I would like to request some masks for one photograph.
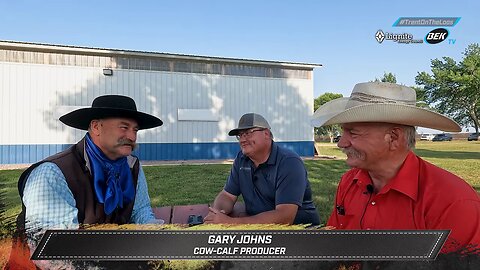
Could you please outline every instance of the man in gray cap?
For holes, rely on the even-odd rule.
[[[273,135],[269,124],[260,114],[248,113],[241,117],[237,127],[229,132],[229,136],[236,136],[239,141],[241,150],[237,155],[224,189],[218,194],[209,213],[205,218],[205,223],[253,224],[258,223],[285,224],[310,224],[317,225],[321,222],[312,199],[311,189],[303,162],[297,154],[287,149],[278,146],[273,140]],[[230,216],[239,195],[243,196],[247,216],[237,217]]]

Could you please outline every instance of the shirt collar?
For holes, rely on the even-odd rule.
[[[278,145],[276,144],[272,141],[271,144],[271,149],[269,157],[265,163],[269,165],[274,165],[276,162],[278,149]]]
[[[407,155],[406,159],[393,179],[392,178],[386,186],[382,189],[381,193],[387,193],[391,188],[406,195],[412,199],[412,200],[416,201],[418,196],[418,187],[419,167],[418,158],[411,150]],[[354,179],[361,190],[367,190],[366,186],[373,183],[367,171],[365,170],[360,170],[355,174]]]
[[[390,188],[398,191],[408,196],[413,200],[416,201],[418,196],[419,169],[419,165],[418,158],[411,150],[407,156],[403,164],[396,175],[389,183]]]
[[[360,190],[364,190],[368,189],[365,187],[370,184],[373,184],[371,179],[367,171],[362,169],[361,169],[355,174],[354,179],[354,181],[357,186],[359,186]]]

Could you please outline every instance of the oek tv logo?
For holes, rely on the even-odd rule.
[[[447,39],[447,38],[449,34],[448,30],[444,28],[438,28],[429,32],[425,37],[425,42],[429,43],[430,44],[437,44],[442,42]],[[456,40],[454,39],[449,39],[449,43],[452,44],[454,44]]]

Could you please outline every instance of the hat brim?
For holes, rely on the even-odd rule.
[[[160,119],[156,117],[142,112],[130,110],[123,109],[107,108],[82,108],[71,112],[64,115],[59,118],[60,121],[69,126],[83,130],[88,130],[91,121],[95,119],[114,118],[127,118],[134,119],[137,123],[139,129],[147,129],[160,126],[164,123]]]
[[[402,104],[397,104],[375,103],[356,106],[347,109],[349,98],[339,98],[326,103],[319,108],[312,117],[311,124],[314,126],[323,126],[335,124],[358,122],[381,122],[392,123],[411,126],[418,126],[451,132],[461,132],[461,127],[455,121],[438,113],[425,109],[414,106]]]

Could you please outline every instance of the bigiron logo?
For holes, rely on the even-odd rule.
[[[445,40],[448,37],[449,33],[447,29],[443,28],[438,28],[429,32],[425,37],[425,42],[429,43],[430,44],[436,44],[440,43]]]

